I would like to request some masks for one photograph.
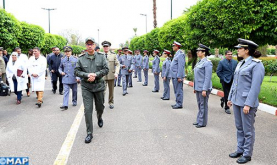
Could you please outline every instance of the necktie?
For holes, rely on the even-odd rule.
[[[245,61],[244,59],[240,67],[242,67],[244,65]]]
[[[105,54],[105,55],[107,59],[107,54]]]
[[[67,60],[68,62],[69,60],[69,56]]]

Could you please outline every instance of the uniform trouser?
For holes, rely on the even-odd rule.
[[[179,107],[182,107],[183,105],[183,81],[179,82],[178,83],[178,79],[176,78],[172,78],[173,87],[176,100],[175,99],[176,103],[175,105]]]
[[[96,110],[98,119],[102,118],[102,116],[104,109],[104,91],[96,92],[92,92],[91,89],[85,88],[87,87],[82,86],[82,94],[84,106],[85,119],[87,131],[87,134],[93,134],[93,122],[92,118],[93,108],[93,101],[95,101]]]
[[[137,74],[139,83],[140,82],[142,82],[141,72],[141,68],[137,67],[136,66],[137,70]]]
[[[137,65],[136,67],[135,65],[134,77],[137,77],[138,69]]]
[[[53,90],[56,91],[57,89],[57,82],[59,79],[59,92],[63,92],[63,87],[62,80],[62,76],[57,77],[58,80],[56,81],[52,81],[53,85]]]
[[[250,108],[249,114],[244,114],[243,111],[243,107],[235,105],[233,105],[234,116],[235,118],[235,123],[237,130],[237,152],[239,153],[243,153],[243,156],[252,156],[254,143],[255,139],[255,129],[254,127],[255,119],[257,108]]]
[[[144,70],[143,68],[144,76],[145,80],[143,84],[146,85],[148,85],[148,69]]]
[[[169,87],[170,83],[170,78],[166,77],[166,80],[163,80],[163,84],[164,88],[163,97],[165,99],[170,99],[170,85]]]
[[[209,96],[211,92],[210,91],[206,91],[206,97],[203,97],[202,95],[202,91],[196,91],[196,96],[198,108],[197,121],[198,125],[201,126],[206,126],[208,121],[208,102]]]
[[[224,99],[223,97],[225,105],[225,110],[230,108],[227,106],[229,105],[227,105],[229,93],[232,85],[232,82],[228,83],[227,83],[223,81],[222,83],[221,83],[223,88],[224,94]]]
[[[69,99],[70,89],[72,90],[72,101],[73,105],[77,105],[77,85],[78,87],[77,83],[73,83],[75,84],[63,84],[64,90],[63,105],[64,106],[68,106]]]
[[[129,80],[127,84],[130,86],[134,86],[132,84],[132,77],[133,73],[132,71],[129,75]]]
[[[154,91],[159,91],[160,86],[159,85],[159,72],[158,74],[154,74]]]
[[[114,103],[114,80],[106,80],[105,83],[106,88],[105,92],[106,94],[107,89],[107,85],[109,89],[109,91],[108,104],[111,105],[115,104]]]
[[[122,82],[123,94],[126,94],[127,92],[127,87],[129,79],[130,74],[129,76],[129,74],[125,75],[122,75]]]
[[[14,92],[17,96],[17,100],[21,101],[22,95],[22,91],[18,91],[17,88],[18,83],[16,79],[13,79],[14,87]]]
[[[42,91],[36,91],[37,99],[38,99],[38,103],[42,103],[43,101],[43,96],[44,92]]]

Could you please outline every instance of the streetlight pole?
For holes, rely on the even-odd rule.
[[[48,10],[48,14],[49,28],[49,34],[50,32],[50,11],[52,10],[56,10],[56,8],[41,8],[44,10]]]
[[[99,36],[99,28],[98,30],[98,45],[100,45],[100,44],[99,41],[100,43]]]
[[[172,18],[172,0],[171,1],[171,20]]]
[[[3,9],[5,9],[5,0],[3,0]]]
[[[147,32],[147,14],[139,14],[146,17],[146,34]]]

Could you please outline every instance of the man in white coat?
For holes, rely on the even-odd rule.
[[[35,104],[40,108],[43,102],[42,99],[43,99],[43,95],[45,83],[45,71],[47,66],[47,62],[46,58],[42,55],[40,53],[40,48],[36,47],[33,50],[33,54],[34,54],[29,60],[29,66],[28,68],[29,74],[31,77],[32,91],[35,91],[37,95],[38,100],[39,101]]]

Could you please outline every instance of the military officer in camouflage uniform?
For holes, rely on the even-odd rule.
[[[62,79],[64,90],[63,106],[59,108],[66,110],[68,109],[68,105],[70,89],[72,90],[72,100],[73,106],[76,106],[77,104],[77,83],[81,82],[80,81],[80,78],[75,76],[74,73],[74,69],[75,69],[78,58],[74,56],[72,56],[72,50],[73,50],[70,46],[66,46],[63,48],[66,56],[62,57],[60,66],[59,67],[59,72],[62,76]]]
[[[103,77],[108,74],[109,70],[107,62],[105,56],[95,51],[96,44],[93,38],[90,37],[85,40],[87,51],[85,54],[79,57],[75,70],[75,75],[81,78],[82,95],[83,99],[86,125],[87,129],[87,136],[84,143],[90,143],[93,137],[93,124],[92,120],[93,104],[93,100],[95,101],[96,111],[97,111],[98,125],[101,128],[103,125],[103,121],[102,116],[104,109],[104,101],[105,81]]]

